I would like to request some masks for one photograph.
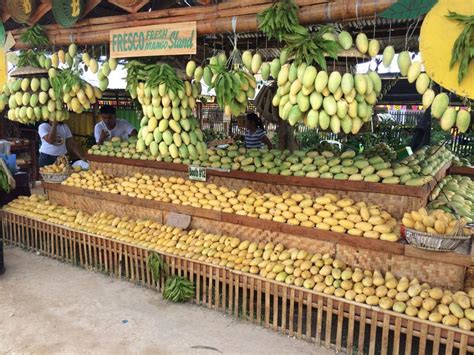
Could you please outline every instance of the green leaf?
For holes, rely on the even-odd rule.
[[[281,41],[286,34],[294,33],[296,28],[299,24],[297,12],[298,12],[298,7],[294,1],[295,0],[278,0],[274,4],[257,15],[259,30],[263,32],[269,39],[275,38],[280,41]]]
[[[437,2],[437,0],[398,0],[398,1],[382,12],[377,15],[384,18],[393,19],[410,19],[417,18],[427,13]]]
[[[0,47],[4,47],[6,39],[5,33],[5,29],[4,25],[2,21],[0,21]]]
[[[453,44],[450,63],[450,70],[459,61],[458,78],[458,83],[461,83],[468,71],[470,61],[473,59],[474,37],[474,16],[468,16],[455,13],[450,11],[446,17],[452,20],[459,22],[464,28]]]
[[[164,298],[173,302],[184,302],[188,301],[194,297],[195,293],[195,288],[194,284],[185,278],[180,276],[172,276],[166,281],[165,286],[163,292],[163,296]]]
[[[44,30],[41,25],[37,24],[36,24],[26,30],[20,37],[21,41],[32,46],[37,48],[40,47],[45,47],[49,45],[49,40]]]

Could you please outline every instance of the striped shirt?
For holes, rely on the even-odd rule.
[[[262,146],[262,140],[266,133],[263,129],[259,128],[254,132],[252,134],[251,132],[247,130],[245,136],[245,144],[246,148],[261,148]]]

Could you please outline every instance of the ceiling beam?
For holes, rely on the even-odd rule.
[[[126,1],[120,0],[108,0],[108,2],[130,13],[137,13],[141,8],[147,4],[151,0],[141,0],[129,1],[130,5],[125,5]]]
[[[201,6],[161,10],[116,16],[82,19],[73,27],[65,29],[59,27],[55,24],[45,26],[45,30],[50,37],[51,43],[55,45],[62,45],[69,44],[72,37],[77,45],[94,45],[108,43],[110,39],[110,31],[116,29],[191,21],[196,21],[198,36],[232,32],[232,17],[238,16],[236,32],[254,32],[258,30],[258,26],[256,13],[261,12],[261,3],[270,3],[272,0],[240,0],[221,3],[215,6]],[[346,19],[354,19],[373,18],[375,14],[380,12],[392,5],[397,0],[364,0],[363,6],[358,6],[359,2],[348,2],[348,0],[338,0],[327,2],[329,0],[296,0],[297,3],[314,3],[314,5],[300,6],[299,17],[303,25],[316,24],[340,21]],[[25,30],[17,29],[13,33],[17,42],[15,48],[19,49],[26,48],[27,44],[21,42],[21,34]],[[254,2],[260,5],[248,5]]]
[[[39,5],[34,13],[30,18],[28,21],[28,25],[33,25],[37,23],[46,13],[50,11],[52,7],[51,0],[42,0],[42,1]]]
[[[101,0],[88,0],[86,3],[85,9],[84,10],[83,17],[87,15],[90,12],[98,5],[103,1]]]
[[[1,17],[0,15],[0,17],[3,23],[5,23],[11,16],[7,8],[6,1],[7,0],[0,0]]]

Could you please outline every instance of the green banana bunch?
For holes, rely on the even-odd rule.
[[[7,176],[3,170],[4,169],[0,169],[0,190],[4,191],[5,193],[9,193],[10,191],[10,187]]]
[[[269,39],[274,38],[278,39],[280,41],[283,39],[284,35],[294,33],[298,31],[297,27],[299,26],[298,13],[297,15],[298,7],[294,0],[281,0],[276,2],[271,6],[259,14],[258,15],[259,30],[263,32]]]
[[[195,293],[195,289],[194,284],[185,278],[180,276],[172,276],[166,281],[163,294],[164,298],[173,302],[184,302],[188,301],[194,297]]]
[[[240,75],[235,75],[236,72],[232,71],[223,71],[217,74],[214,84],[212,86],[216,93],[216,98],[219,105],[222,109],[226,104],[232,102],[237,95],[240,90],[241,84],[240,79]]]

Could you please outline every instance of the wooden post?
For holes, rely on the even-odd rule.
[[[280,121],[279,126],[278,134],[279,138],[278,148],[281,150],[287,149],[291,151],[292,153],[296,148],[296,140],[294,134],[294,130],[292,126],[290,126],[288,122],[284,121]]]

